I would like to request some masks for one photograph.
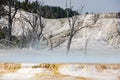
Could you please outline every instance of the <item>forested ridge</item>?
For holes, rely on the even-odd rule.
[[[42,17],[52,19],[62,18],[66,18],[67,16],[67,11],[68,9],[70,13],[69,16],[71,17],[77,14],[77,15],[80,14],[76,11],[74,11],[68,8],[64,9],[60,7],[56,6],[54,6],[44,5],[44,3],[45,2],[41,3],[43,6],[42,7]],[[14,7],[14,3],[17,3],[16,6],[17,7],[22,10],[27,11],[25,12],[36,13],[36,8],[37,6],[36,1],[31,2],[28,0],[23,1],[21,2],[17,0],[11,0],[11,1]],[[6,13],[6,9],[5,11],[4,6],[8,6],[8,1],[10,0],[0,0],[0,14],[1,16],[6,15],[7,15]]]

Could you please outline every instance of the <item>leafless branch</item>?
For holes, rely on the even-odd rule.
[[[80,27],[82,26],[82,22],[81,25],[76,25],[77,22],[79,17],[77,16],[79,15],[74,14],[74,16],[70,18],[69,16],[70,12],[70,11],[71,9],[72,11],[73,6],[72,5],[71,0],[68,0],[70,1],[69,6],[70,4],[69,8],[70,10],[68,10],[67,11],[67,15],[68,23],[70,28],[70,32],[67,45],[67,55],[69,52],[72,41],[73,36],[80,30],[86,27],[87,26]],[[79,11],[81,14],[84,7],[83,5],[79,5],[81,6],[76,10]],[[66,6],[68,9],[68,2],[67,4],[68,1],[66,0]],[[79,28],[75,27],[78,26],[79,26]]]

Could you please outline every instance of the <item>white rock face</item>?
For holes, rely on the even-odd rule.
[[[87,28],[85,28],[81,30],[76,34],[74,39],[73,41],[74,43],[74,40],[78,40],[76,41],[77,45],[78,43],[81,44],[80,42],[85,42],[86,38],[88,39],[90,44],[94,42],[95,44],[97,44],[96,41],[104,45],[108,45],[116,47],[120,47],[120,16],[117,16],[120,14],[116,13],[109,13],[111,14],[105,13],[107,14],[89,14],[83,17],[86,17],[83,20],[83,26],[90,26]]]
[[[72,45],[73,48],[77,47],[81,47],[77,44],[85,45],[84,44],[87,38],[89,42],[89,44],[93,45],[93,43],[95,44],[99,43],[103,45],[107,45],[116,47],[120,47],[120,13],[104,13],[100,14],[90,14],[79,16],[77,17],[79,17],[76,23],[76,26],[79,27],[81,26],[77,25],[78,23],[82,23],[81,27],[82,26],[88,26],[88,27],[83,29],[78,32],[77,33],[74,37]],[[45,27],[43,32],[44,36],[48,37],[48,36],[52,34],[53,35],[59,35],[59,33],[67,32],[70,29],[69,26],[67,19],[46,19],[45,22],[46,27]],[[28,22],[25,21],[21,15],[21,14],[28,18],[28,19],[32,20],[32,14],[27,12],[22,11],[17,13],[16,18],[13,23],[13,35],[20,36],[24,33],[25,34],[27,34],[28,30],[31,29],[31,28]],[[3,17],[5,18],[1,18],[0,21],[1,24],[0,25],[4,25],[7,26],[7,17]],[[66,41],[63,45],[64,46],[66,45]]]

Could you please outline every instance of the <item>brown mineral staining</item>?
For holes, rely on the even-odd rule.
[[[42,76],[36,79],[37,80],[88,80],[88,79],[81,77],[77,78],[79,77],[74,77],[66,76],[62,76],[58,75],[60,76]]]
[[[12,72],[16,71],[21,68],[21,64],[15,63],[0,63],[0,72]]]
[[[37,66],[33,66],[32,68],[45,68],[51,70],[54,74],[58,74],[58,69],[61,64],[41,64]]]
[[[120,80],[120,76],[118,77],[119,79]]]
[[[107,73],[113,71],[111,70],[115,71],[120,69],[120,64],[37,64],[39,65],[34,65],[29,68],[34,68],[33,70],[37,68],[42,68],[43,70],[43,72],[35,73],[35,76],[33,77],[34,78],[29,80],[93,80],[93,79],[86,76],[87,77],[83,77],[82,74],[80,74],[76,77],[72,76],[68,74],[60,73],[62,72],[59,70],[63,69],[62,71],[64,72],[65,69],[70,67],[70,69],[73,68],[74,68],[77,70],[75,71],[80,70],[84,69],[83,70],[83,71],[87,71],[86,70],[90,72],[94,70],[94,71],[99,73],[104,74],[104,73],[109,75],[113,74],[116,80],[120,80],[120,76],[118,71],[118,75],[117,73],[109,73],[111,74]],[[3,74],[9,73],[13,73],[17,74],[15,72],[19,69],[21,68],[22,64],[16,63],[0,63],[0,76],[4,75]],[[68,68],[68,72],[69,70]],[[27,70],[27,67],[26,68]],[[112,71],[109,71],[110,70]],[[28,73],[29,75],[29,72]]]
[[[100,71],[102,70],[109,69],[115,70],[120,69],[120,64],[97,64],[96,66],[97,70],[101,70]]]

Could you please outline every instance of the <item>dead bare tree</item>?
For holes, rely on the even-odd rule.
[[[86,28],[85,33],[85,42],[84,53],[86,56],[87,52],[88,43],[90,39],[90,37],[88,37],[87,32],[87,30],[89,28]]]
[[[72,0],[69,0],[69,8],[68,5],[68,1],[66,0],[66,5],[67,11],[66,9],[67,13],[67,17],[70,29],[70,31],[67,45],[67,55],[69,53],[71,44],[72,42],[72,40],[75,34],[80,30],[86,27],[87,26],[82,26],[82,22],[78,22],[80,23],[77,25],[76,24],[79,17],[80,16],[76,15],[75,13],[73,17],[68,16],[70,15],[70,10],[72,10],[72,8],[73,8],[71,4],[72,4],[71,1]],[[80,14],[81,14],[84,7],[82,4],[77,10]]]
[[[42,18],[42,12],[43,2],[38,2],[40,1],[36,0],[35,4],[36,2],[36,5],[34,6],[36,9],[36,13],[32,13],[31,12],[32,16],[31,15],[32,19],[29,19],[23,15],[24,20],[29,23],[29,24],[31,28],[32,35],[31,38],[32,38],[31,41],[31,47],[32,47],[37,44],[38,46],[39,44],[39,42],[42,37],[43,30],[45,27],[45,19]]]
[[[27,42],[26,42],[28,38],[27,38],[26,34],[27,36],[26,28],[26,27],[25,23],[26,24],[25,20],[24,22],[22,18],[19,18],[23,16],[22,15],[21,11],[19,11],[20,15],[20,17],[18,18],[14,18],[17,20],[21,23],[20,26],[22,30],[22,34],[23,35],[19,36],[19,45],[18,45],[20,48],[27,47]],[[28,31],[30,29],[28,28],[27,28]]]
[[[51,37],[50,40],[50,50],[53,51],[53,43]]]
[[[11,43],[12,39],[12,29],[13,19],[14,19],[17,12],[19,8],[17,4],[17,0],[8,0],[8,13],[7,11],[8,15],[8,33],[7,37],[8,41],[10,41]],[[7,44],[10,46],[10,43]],[[14,10],[13,11],[13,9],[14,9]]]

